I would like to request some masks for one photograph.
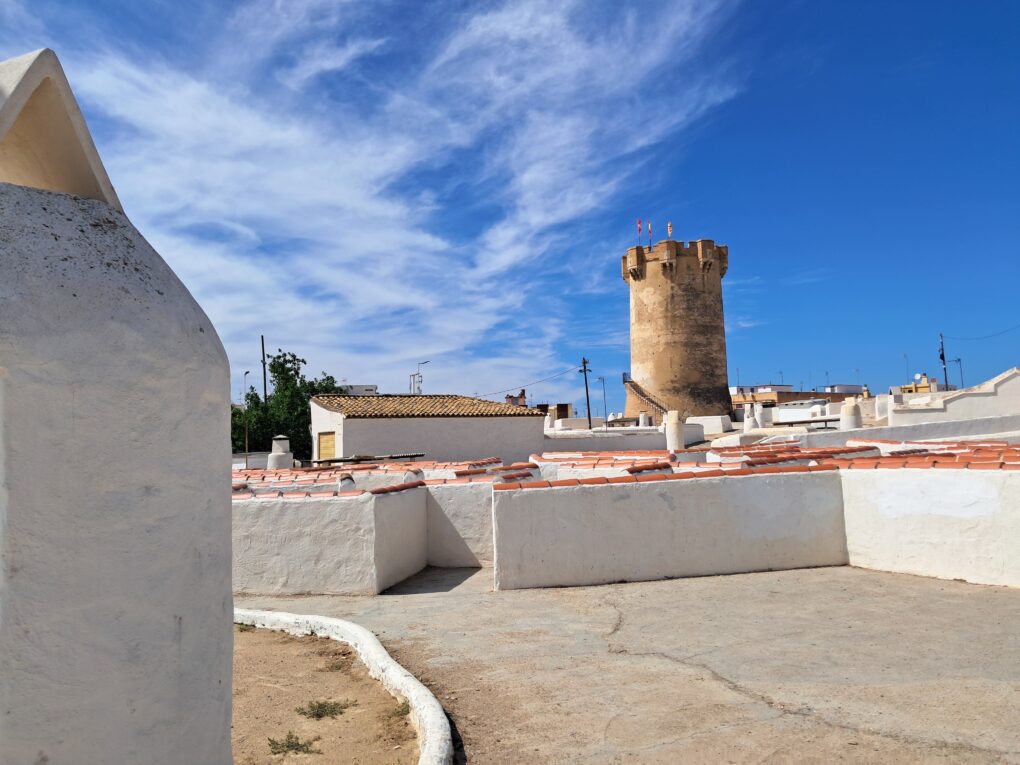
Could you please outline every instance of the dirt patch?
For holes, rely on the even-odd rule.
[[[235,765],[277,765],[281,763],[348,764],[371,765],[415,763],[419,757],[416,737],[408,717],[406,704],[402,705],[372,678],[351,647],[326,638],[292,636],[267,630],[235,627],[234,643],[232,740]]]

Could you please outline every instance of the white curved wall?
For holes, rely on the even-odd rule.
[[[227,360],[213,326],[178,279],[120,212],[100,202],[0,183],[0,687],[0,763],[228,763],[230,759],[231,664],[229,383]]]

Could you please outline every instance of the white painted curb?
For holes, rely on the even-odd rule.
[[[349,644],[354,648],[368,669],[370,675],[379,680],[392,695],[409,703],[411,723],[417,732],[420,752],[419,765],[451,765],[453,758],[452,736],[449,722],[441,705],[429,690],[390,656],[373,633],[361,626],[344,620],[314,615],[301,615],[282,612],[234,609],[234,622],[285,632],[295,635],[307,635],[311,633]]]

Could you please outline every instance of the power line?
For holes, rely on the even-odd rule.
[[[558,378],[568,373],[572,372],[577,368],[572,366],[571,368],[546,378],[503,390],[490,393],[481,394],[481,397],[496,395],[507,393],[530,387],[543,382]]]
[[[971,341],[988,339],[1002,335],[1020,328],[1020,324],[1016,325],[998,332],[987,335],[975,337],[963,337],[945,336],[946,339],[961,341]]]

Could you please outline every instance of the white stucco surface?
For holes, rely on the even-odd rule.
[[[930,396],[912,398],[901,404],[890,406],[888,414],[889,424],[893,426],[935,422],[954,421],[1019,414],[1020,410],[1020,369],[1013,368],[977,386],[953,392]]]
[[[988,584],[1020,586],[1020,471],[983,470],[882,469],[841,471],[849,564],[868,568]]]
[[[485,456],[496,456],[508,463],[524,460],[542,444],[544,419],[540,416],[486,417],[438,417],[348,418],[324,408],[313,401],[311,405],[313,438],[315,453],[312,459],[318,459],[318,433],[335,432],[337,456],[398,454],[424,452],[427,460],[446,461],[466,461]]]
[[[234,541],[233,588],[236,593],[255,594],[376,594],[422,569],[426,565],[428,550],[425,490],[421,488],[386,494],[366,493],[351,497],[287,499],[254,499],[233,501],[233,535]]]
[[[606,430],[547,432],[544,437],[531,451],[533,453],[558,452],[652,450],[666,450],[666,435],[656,427],[620,427]],[[685,443],[689,444],[702,440],[703,432],[700,427],[684,424]]]
[[[172,271],[117,209],[98,201],[0,183],[0,705],[0,763],[230,763],[231,651],[229,436],[228,363],[214,327]]]
[[[711,415],[709,416],[696,416],[688,417],[685,422],[688,424],[699,425],[703,428],[704,433],[715,434],[729,432],[734,429],[732,421],[728,415]]]
[[[428,565],[440,567],[468,567],[491,566],[493,558],[492,541],[492,483],[476,483],[427,486],[428,545]]]
[[[381,590],[376,566],[375,511],[375,495],[366,493],[356,497],[313,499],[253,499],[233,502],[233,591],[239,593],[272,594],[328,593],[333,594],[375,594]]]
[[[800,445],[804,447],[822,447],[844,445],[850,440],[884,439],[889,440],[914,441],[986,436],[994,434],[1020,430],[1020,412],[1016,414],[951,421],[923,423],[908,425],[864,428],[845,431],[819,431],[797,435]]]
[[[374,506],[376,587],[379,592],[418,572],[427,565],[428,547],[426,500],[427,494],[425,487],[386,494],[376,495]]]
[[[610,486],[583,486],[549,489],[506,490],[494,492],[494,570],[496,589],[577,585],[847,564],[847,555],[838,472],[821,472],[665,481]]]

